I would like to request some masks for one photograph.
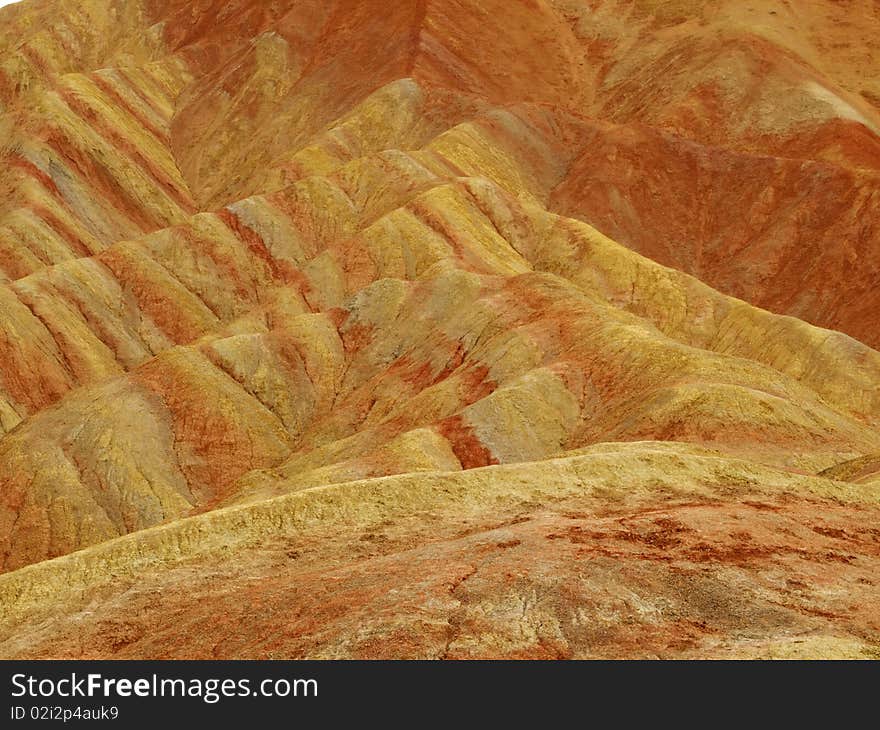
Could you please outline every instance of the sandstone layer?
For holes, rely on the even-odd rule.
[[[575,0],[272,0],[29,0],[0,9],[0,547],[0,656],[41,658],[391,658],[880,657],[880,338],[875,324],[880,308],[880,9],[874,1]]]

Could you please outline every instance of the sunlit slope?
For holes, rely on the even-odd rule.
[[[446,658],[877,658],[879,627],[877,623],[877,492],[817,478],[800,477],[677,444],[605,445],[550,461],[446,473],[402,476],[317,489],[170,524],[0,577],[0,653],[21,658]]]
[[[301,486],[423,469],[455,469],[544,458],[601,440],[673,439],[712,444],[759,461],[815,471],[880,447],[877,431],[879,354],[849,338],[751,307],[617,245],[585,224],[548,213],[531,197],[516,199],[486,178],[432,179],[401,199],[385,190],[384,212],[362,209],[336,179],[308,178],[281,193],[246,200],[216,214],[201,214],[184,226],[112,246],[98,256],[50,268],[9,288],[10,324],[45,334],[46,347],[18,352],[21,370],[7,371],[10,411],[17,391],[45,398],[0,443],[8,568],[52,556],[197,510],[288,489],[276,482],[299,475]],[[381,193],[375,159],[355,164]],[[58,380],[45,379],[54,361]],[[120,296],[131,303],[119,312]]]
[[[805,636],[804,655],[868,656],[877,646],[871,571],[876,560],[875,508],[880,438],[880,357],[877,331],[880,198],[880,18],[874,2],[785,2],[595,0],[463,1],[29,0],[0,10],[0,535],[1,653],[24,656],[101,656],[379,656],[379,645],[348,633],[360,616],[391,609],[373,600],[397,580],[414,602],[424,575],[430,589],[482,579],[483,537],[511,518],[503,571],[486,574],[485,595],[470,607],[454,586],[425,645],[416,641],[409,607],[376,626],[409,625],[389,646],[401,656],[797,655],[792,636]],[[299,627],[311,640],[244,641],[239,619],[218,617],[203,645],[175,633],[214,601],[287,600],[297,581],[325,582],[364,585],[326,634]],[[144,590],[164,594],[198,584],[176,607],[153,606],[127,640],[114,615],[146,609],[125,590],[145,565]],[[595,618],[612,610],[602,597],[641,596],[619,610],[662,639],[630,644]],[[283,557],[299,528],[320,554],[306,570]],[[355,547],[340,533],[365,514],[384,520],[376,536]],[[756,632],[719,598],[747,586]],[[516,608],[544,591],[550,602],[523,624]],[[832,592],[852,592],[859,609],[847,624]],[[236,572],[252,570],[273,593],[254,595]],[[679,549],[661,576],[649,577],[664,546]],[[657,509],[655,527],[612,527]],[[79,615],[99,593],[114,599],[89,619]],[[83,646],[63,639],[64,627],[82,621]],[[257,633],[267,635],[284,617],[270,610]],[[303,526],[298,509],[330,499]],[[466,566],[462,575],[430,571],[431,563]],[[40,615],[58,628],[20,632]],[[679,576],[714,570],[711,585]],[[706,597],[703,607],[680,603],[687,592]],[[507,572],[526,581],[508,593]],[[539,574],[568,576],[550,586]],[[797,585],[827,586],[801,596]]]

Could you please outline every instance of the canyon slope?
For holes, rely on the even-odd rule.
[[[871,0],[674,0],[195,0],[28,0],[0,9],[0,652],[8,658],[880,658],[880,108],[880,4]]]

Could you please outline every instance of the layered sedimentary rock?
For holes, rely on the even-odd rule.
[[[873,62],[880,21],[875,3],[811,2],[795,13],[788,3],[595,1],[223,2],[30,0],[0,10],[0,571],[0,653],[8,656],[231,657],[350,657],[874,656],[880,649],[877,506],[880,495],[880,358],[876,330],[880,205],[880,68]]]

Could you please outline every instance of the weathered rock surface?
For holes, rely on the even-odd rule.
[[[878,656],[877,514],[880,483],[880,294],[880,15],[876,3],[813,0],[794,12],[786,2],[596,0],[482,1],[250,0],[26,0],[0,13],[0,440],[0,655],[28,657],[383,657]]]

